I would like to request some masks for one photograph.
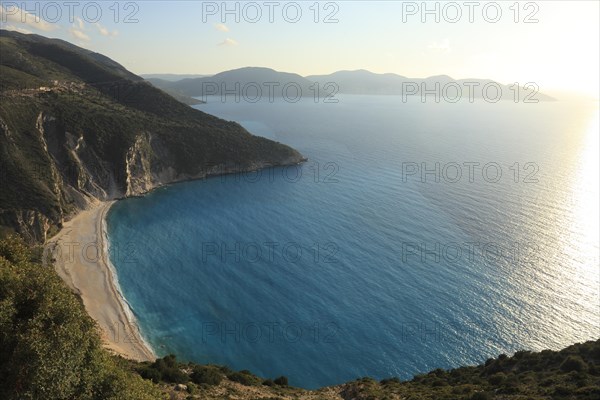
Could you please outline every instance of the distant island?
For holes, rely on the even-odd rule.
[[[410,97],[426,96],[429,101],[436,101],[453,102],[462,100],[485,99],[494,102],[502,100],[520,102],[554,101],[552,97],[539,92],[535,84],[504,85],[489,79],[464,79],[456,80],[446,75],[434,76],[426,78],[410,78],[392,73],[378,74],[366,70],[340,71],[325,75],[313,75],[304,77],[298,74],[276,71],[270,68],[256,67],[246,67],[219,73],[213,76],[172,78],[167,80],[149,76],[148,80],[157,87],[168,92],[193,97],[204,97],[212,95],[225,95],[233,99],[236,92],[247,91],[249,97],[255,96],[258,88],[265,99],[271,93],[275,97],[286,96],[285,90],[290,91],[287,95],[294,97],[299,90],[303,97],[326,97],[338,94],[373,95],[394,95]]]

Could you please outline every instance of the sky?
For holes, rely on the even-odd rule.
[[[471,78],[489,78],[505,84],[535,82],[543,91],[569,90],[599,96],[600,1],[428,1],[296,1],[217,2],[205,1],[98,1],[94,2],[60,1],[2,1],[1,28],[63,39],[110,57],[135,73],[211,74],[246,66],[260,66],[303,75],[326,74],[341,70],[365,69],[378,73],[395,73],[413,78],[421,78],[436,75],[448,75],[456,79]]]

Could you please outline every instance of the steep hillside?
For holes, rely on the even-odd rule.
[[[52,269],[33,261],[28,249],[20,239],[10,237],[6,240],[0,240],[0,398],[4,400],[40,399],[119,400],[127,399],[154,400],[162,397],[158,388],[122,367],[121,362],[102,348],[100,336],[94,321],[87,315],[82,304]]]
[[[379,381],[366,377],[342,384],[309,391],[288,386],[286,377],[268,379],[260,378],[247,371],[234,371],[222,366],[201,366],[189,363],[177,363],[173,356],[167,356],[152,363],[132,364],[132,369],[138,371],[141,376],[159,383],[164,393],[175,399],[267,399],[376,400],[380,399],[397,400],[541,400],[549,399],[558,400],[594,400],[600,398],[600,339],[570,346],[559,351],[546,350],[539,352],[519,351],[511,357],[502,355],[477,366],[466,366],[450,370],[437,369],[405,381],[392,377]],[[178,384],[186,387],[185,391],[178,391]]]
[[[285,145],[252,135],[236,123],[225,121],[193,109],[176,100],[108,58],[60,40],[0,30],[0,183],[0,233],[15,230],[31,242],[42,242],[68,218],[94,199],[108,199],[141,194],[161,184],[240,170],[253,170],[273,165],[299,163],[304,159],[297,151]]]
[[[178,91],[167,88],[171,82],[158,78],[147,78],[146,80],[154,86],[162,90],[177,100],[187,105],[191,105],[204,104],[205,102],[196,99],[188,96]]]

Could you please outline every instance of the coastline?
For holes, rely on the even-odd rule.
[[[194,177],[168,182],[163,182],[137,194],[103,201],[95,199],[85,209],[80,211],[63,224],[62,229],[44,244],[44,261],[51,261],[56,272],[67,285],[81,300],[88,314],[98,325],[104,347],[114,353],[135,361],[155,361],[157,357],[149,343],[142,336],[136,319],[120,288],[117,274],[108,256],[109,252],[105,218],[111,206],[117,201],[128,198],[141,197],[158,189],[175,184],[227,175],[240,172],[233,170],[206,174],[200,177]],[[307,161],[305,156],[300,161],[289,164],[264,166],[250,171],[286,165],[299,165]]]
[[[156,359],[154,352],[141,335],[137,322],[128,304],[120,290],[116,273],[108,257],[108,242],[106,236],[106,224],[105,219],[108,211],[115,201],[95,202],[65,223],[61,231],[46,243],[46,252],[50,251],[54,262],[54,268],[62,279],[81,299],[88,314],[98,323],[104,347],[126,358],[138,361],[152,361]]]

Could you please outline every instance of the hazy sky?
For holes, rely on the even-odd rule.
[[[444,74],[457,78],[490,78],[503,83],[536,82],[542,91],[558,89],[573,89],[598,96],[599,87],[600,9],[598,1],[538,1],[534,2],[486,1],[427,2],[426,8],[435,12],[425,15],[422,2],[391,1],[377,2],[370,1],[302,2],[273,1],[241,2],[159,1],[124,2],[73,2],[73,9],[64,2],[3,1],[2,28],[32,32],[64,39],[111,57],[135,73],[188,73],[209,74],[245,66],[263,66],[304,75],[329,73],[339,70],[367,69],[374,72],[392,72],[411,77],[422,77]],[[40,22],[16,9],[16,5],[44,18]],[[224,7],[234,12],[222,15]]]

